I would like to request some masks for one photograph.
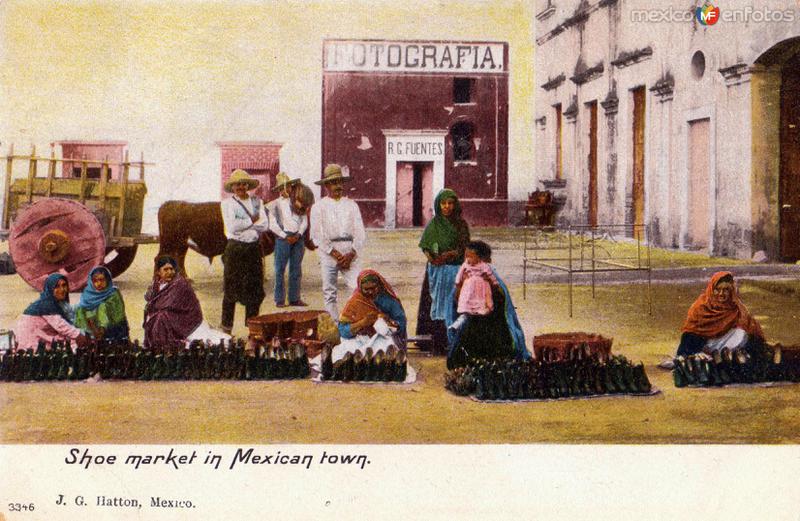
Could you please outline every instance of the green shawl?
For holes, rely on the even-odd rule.
[[[434,209],[435,215],[426,227],[419,243],[421,249],[437,256],[444,252],[454,250],[462,250],[469,241],[469,229],[467,224],[461,216],[462,210],[457,195],[453,190],[445,188],[439,192],[434,201]],[[441,201],[448,198],[453,199],[455,204],[454,209],[449,218],[442,215],[440,205]],[[458,263],[464,262],[462,258]]]
[[[117,289],[113,294],[92,311],[82,307],[76,307],[76,314],[75,325],[85,332],[89,331],[88,320],[92,319],[97,327],[101,327],[106,329],[126,322],[126,317],[124,303],[120,293]]]

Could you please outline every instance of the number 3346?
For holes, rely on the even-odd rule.
[[[26,504],[22,503],[9,503],[8,506],[10,512],[30,512],[34,511],[35,507],[33,503]]]

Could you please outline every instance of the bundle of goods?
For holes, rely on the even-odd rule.
[[[332,348],[328,344],[322,349],[321,364],[321,380],[326,381],[346,381],[404,382],[408,374],[408,364],[405,350],[400,350],[393,346],[388,347],[385,352],[383,350],[373,351],[372,347],[367,347],[364,353],[357,349],[354,354],[349,352],[336,362],[332,362]]]
[[[679,356],[674,359],[673,380],[676,387],[695,386],[721,386],[729,384],[744,383],[746,384],[783,381],[800,382],[800,346],[789,346],[785,347],[779,344],[768,346],[757,352],[749,353],[742,349],[737,350],[725,349],[715,351],[711,354],[701,353],[687,357]]]
[[[306,342],[299,341],[283,342],[276,339],[266,348],[257,347],[254,353],[247,353],[244,341],[240,340],[210,344],[195,340],[186,349],[174,350],[144,349],[139,346],[138,341],[120,343],[98,342],[74,349],[67,343],[53,342],[48,350],[44,343],[40,343],[37,349],[7,351],[0,360],[0,380],[17,382],[35,380],[81,380],[97,375],[104,379],[166,380],[190,379],[244,379],[248,380],[269,379],[304,378],[309,375]]]
[[[510,360],[473,360],[467,366],[448,372],[445,376],[445,387],[455,394],[463,396],[474,395],[477,400],[513,400],[550,399],[609,394],[651,394],[652,388],[642,363],[634,365],[622,355],[612,356],[593,354],[588,346],[584,345],[570,349],[566,360],[551,359],[522,361]]]

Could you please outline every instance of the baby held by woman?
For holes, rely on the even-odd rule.
[[[490,265],[491,259],[491,247],[483,241],[473,241],[468,243],[465,249],[465,261],[460,268],[455,279],[456,287],[457,310],[459,316],[450,327],[457,330],[463,326],[469,315],[489,315],[493,309],[492,286],[497,286],[497,281],[494,276]]]

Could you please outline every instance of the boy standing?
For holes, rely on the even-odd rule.
[[[295,197],[297,191],[303,188],[295,185],[300,179],[290,180],[284,172],[277,175],[278,184],[274,190],[281,190],[281,197],[272,202],[270,226],[270,230],[276,237],[274,256],[275,282],[274,293],[275,305],[280,308],[286,307],[286,292],[284,282],[284,276],[287,264],[289,265],[288,293],[290,306],[304,306],[308,305],[300,298],[300,285],[302,274],[302,262],[304,255],[305,247],[303,236],[308,226],[307,209],[304,198]]]

